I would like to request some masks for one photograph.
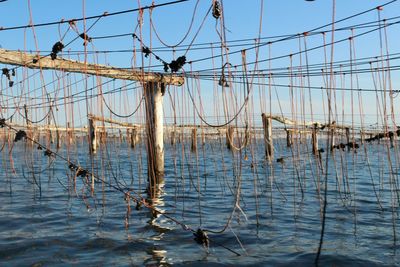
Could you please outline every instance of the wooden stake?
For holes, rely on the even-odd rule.
[[[191,150],[192,152],[196,152],[197,150],[197,130],[198,129],[194,128],[192,130],[191,136],[192,134]]]
[[[145,89],[146,117],[147,145],[148,155],[148,170],[149,192],[151,197],[157,196],[158,185],[164,180],[164,153],[163,130],[163,96],[164,92],[163,90],[164,86],[159,83],[145,83]]]
[[[232,150],[233,146],[233,140],[234,130],[233,126],[228,125],[230,126],[227,127],[226,134],[226,145],[229,150]]]
[[[138,130],[135,128],[134,127],[131,131],[130,138],[131,148],[133,149],[135,148],[137,144],[139,139],[138,134]]]
[[[262,113],[262,120],[264,132],[264,137],[265,149],[266,159],[270,162],[272,161],[273,157],[273,148],[272,129],[272,122],[271,118],[266,116],[265,113]]]
[[[346,141],[348,145],[350,142],[350,128],[346,127],[345,129]],[[352,150],[351,149],[351,148],[350,146],[346,146],[348,147],[348,151]]]
[[[390,143],[390,147],[393,148],[394,146],[394,133],[393,132],[389,132],[388,135],[389,135]]]
[[[96,153],[97,148],[96,127],[95,122],[93,119],[89,118],[88,121],[88,130],[89,148],[89,152],[92,153]]]
[[[287,134],[286,139],[287,143],[287,147],[291,147],[293,143],[292,131],[291,131],[287,129],[286,132]]]
[[[175,144],[175,125],[174,128],[170,133],[170,142],[171,146],[174,146]]]
[[[317,130],[317,126],[315,125],[312,131],[312,153],[315,155],[319,155],[318,148],[318,141]]]

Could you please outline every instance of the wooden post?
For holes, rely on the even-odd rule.
[[[394,133],[391,131],[389,131],[388,134],[390,141],[390,147],[393,148],[394,146]]]
[[[28,141],[28,144],[33,145],[33,139],[34,141],[35,139],[35,138],[33,130],[31,130],[31,123],[28,116],[29,116],[28,113],[28,109],[26,103],[24,106],[25,119],[27,128],[27,130],[26,132],[28,137],[32,139],[32,140]]]
[[[96,153],[97,147],[96,128],[95,121],[91,118],[89,118],[88,121],[88,132],[89,148],[89,152],[92,153]]]
[[[315,125],[312,131],[312,153],[315,155],[319,155],[318,150],[318,141],[317,130],[317,126]]]
[[[138,133],[137,128],[133,128],[131,131],[130,136],[131,147],[133,150],[136,146],[138,142]]]
[[[226,145],[229,150],[232,150],[233,146],[233,140],[234,130],[233,126],[228,126],[226,132]]]
[[[171,146],[174,146],[175,144],[175,134],[176,130],[174,125],[173,128],[173,129],[170,133],[170,142]]]
[[[191,150],[192,152],[196,152],[197,150],[197,129],[195,128],[192,129],[191,138]]]
[[[346,140],[347,144],[351,143],[350,142],[350,128],[346,127],[345,130]],[[348,151],[352,150],[350,149],[352,148],[348,145],[347,148],[348,146]]]
[[[273,155],[273,148],[272,129],[272,122],[271,118],[266,116],[265,113],[262,113],[262,120],[264,132],[264,137],[265,149],[266,159],[270,162],[272,161]]]
[[[150,197],[153,197],[157,194],[158,186],[164,179],[164,153],[163,130],[163,102],[164,86],[160,83],[149,82],[145,84],[145,88],[146,120],[148,164],[148,174],[149,190]]]
[[[335,142],[335,132],[333,128],[331,130],[330,128],[332,140],[332,144],[330,150],[332,153],[333,153],[335,149],[334,150]]]
[[[293,143],[292,131],[288,129],[286,129],[287,137],[286,135],[287,147],[291,147]]]

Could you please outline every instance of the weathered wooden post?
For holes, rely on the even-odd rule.
[[[88,134],[89,148],[89,152],[92,153],[96,153],[97,148],[97,144],[96,129],[95,120],[90,117],[88,119]]]
[[[28,144],[33,145],[33,140],[35,139],[33,131],[31,128],[31,121],[29,120],[28,109],[26,104],[24,104],[24,108],[25,118],[27,129],[27,135],[31,140],[28,141]]]
[[[151,197],[155,196],[158,189],[157,185],[163,181],[164,177],[164,153],[163,130],[163,96],[164,92],[162,88],[165,87],[160,83],[150,82],[145,84],[144,92],[145,91],[146,120],[147,142],[148,164],[148,171],[149,193]]]
[[[191,150],[192,152],[196,152],[197,150],[197,129],[195,128],[193,128],[191,134]]]
[[[351,128],[347,127],[346,126],[345,131],[346,141],[348,145],[350,142],[350,129]],[[346,146],[348,147],[348,151],[352,150],[351,149],[351,146],[350,145]]]
[[[314,125],[314,126],[312,130],[312,153],[315,155],[319,155],[318,148],[318,142],[317,129],[317,125]]]
[[[388,134],[390,141],[390,147],[393,148],[394,146],[394,133],[391,131],[389,131]]]
[[[266,159],[270,162],[272,161],[273,155],[273,148],[272,129],[272,121],[270,117],[267,117],[265,113],[262,113],[262,121],[264,132],[264,137],[265,149]]]
[[[139,139],[138,135],[138,131],[136,127],[132,129],[131,128],[130,138],[131,148],[133,149],[135,148],[137,144]]]
[[[233,146],[233,140],[234,130],[233,126],[231,126],[229,125],[226,130],[226,145],[229,150],[232,150]]]
[[[288,129],[286,129],[286,132],[287,136],[286,134],[287,147],[291,147],[293,143],[292,131]]]
[[[174,124],[172,131],[170,133],[170,142],[171,146],[174,146],[175,144],[175,133],[176,131],[175,126]]]
[[[330,151],[333,153],[335,149],[335,132],[334,128],[332,128],[330,129],[331,139],[332,141]]]

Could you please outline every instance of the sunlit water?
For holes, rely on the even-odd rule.
[[[73,178],[66,162],[58,159],[48,167],[49,160],[41,150],[26,148],[23,142],[16,143],[13,149],[13,167],[8,153],[9,147],[5,146],[1,154],[2,168],[0,179],[0,266],[67,266],[74,265],[103,266],[156,266],[181,265],[200,266],[313,266],[320,239],[326,165],[326,153],[322,154],[323,173],[317,158],[307,153],[307,147],[303,144],[299,153],[286,148],[283,139],[276,142],[275,159],[284,156],[285,164],[273,162],[271,166],[265,162],[262,140],[240,154],[226,150],[224,141],[208,139],[204,147],[199,143],[197,154],[190,152],[190,144],[165,145],[165,185],[155,205],[172,217],[195,230],[199,228],[219,231],[226,225],[235,206],[237,187],[241,188],[238,204],[225,231],[220,234],[209,233],[210,243],[209,251],[194,241],[192,232],[162,216],[155,218],[147,208],[136,210],[132,201],[128,228],[125,224],[127,208],[124,194],[106,184],[133,189],[132,196],[139,192],[146,199],[146,152],[144,143],[133,150],[124,142],[110,139],[106,150],[103,146],[92,160],[87,154],[87,144],[81,140],[67,152],[65,148],[58,152],[94,172],[108,183],[95,182],[95,194],[91,196],[90,187],[78,176],[74,190]],[[399,243],[394,237],[399,237],[398,179],[397,175],[396,150],[390,149],[393,170],[389,169],[387,144],[368,145],[368,161],[363,147],[356,153],[335,151],[335,161],[330,157],[328,168],[328,200],[325,232],[320,261],[321,266],[400,266]],[[296,159],[292,161],[292,152]]]

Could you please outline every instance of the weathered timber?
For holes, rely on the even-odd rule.
[[[272,119],[264,113],[262,113],[262,121],[264,132],[264,137],[265,149],[266,159],[270,162],[272,161],[273,157],[273,148],[272,129]]]
[[[164,179],[164,151],[163,132],[164,134],[163,125],[163,94],[162,85],[158,83],[147,83],[145,87],[146,124],[147,138],[148,169],[148,190],[151,198],[157,195],[158,185],[162,183]]]
[[[44,56],[36,55],[19,51],[13,51],[2,49],[0,49],[0,63],[27,67],[33,69],[48,69],[59,70],[67,72],[81,73],[125,80],[131,80],[145,82],[155,82],[181,86],[184,82],[184,78],[174,74],[165,74],[149,72],[145,72],[140,70],[130,69],[121,69],[119,68],[70,60],[57,57],[57,58],[53,60],[48,56]]]

